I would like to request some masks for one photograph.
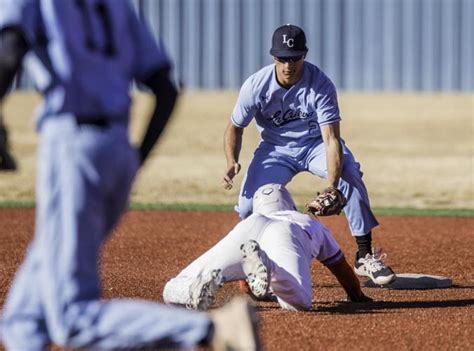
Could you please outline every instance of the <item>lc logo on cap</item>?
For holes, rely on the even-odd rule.
[[[293,38],[287,39],[287,34],[284,34],[283,37],[283,43],[287,45],[288,47],[292,48],[294,45],[294,40]]]
[[[270,55],[277,57],[287,57],[302,56],[306,54],[308,50],[306,46],[306,39],[304,31],[300,27],[290,24],[286,24],[286,25],[279,27],[274,31],[272,39],[272,47],[270,51]]]

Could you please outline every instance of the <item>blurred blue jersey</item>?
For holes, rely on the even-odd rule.
[[[31,49],[25,60],[27,68],[32,75],[37,87],[45,97],[44,105],[39,117],[39,129],[44,120],[65,112],[81,116],[105,116],[111,121],[126,122],[131,101],[129,94],[130,82],[134,80],[143,81],[158,69],[170,65],[169,59],[162,48],[158,46],[145,27],[138,19],[129,0],[0,0],[0,28],[11,27],[19,27],[25,34]]]

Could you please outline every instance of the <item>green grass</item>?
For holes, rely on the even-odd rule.
[[[176,203],[167,204],[165,203],[132,203],[131,206],[132,209],[141,210],[162,210],[185,211],[206,211],[213,212],[211,211],[222,212],[228,212],[233,210],[233,205],[204,204],[188,203],[182,203],[184,204]]]
[[[428,209],[406,208],[374,208],[374,213],[378,215],[397,216],[434,216],[457,217],[474,217],[474,209]]]
[[[31,201],[19,201],[8,200],[4,201],[0,201],[0,208],[34,208],[35,206],[35,202]]]
[[[474,217],[474,209],[428,209],[406,208],[374,208],[374,214],[388,216],[438,216],[461,217]],[[135,210],[158,210],[181,211],[207,211],[226,212],[233,211],[233,205],[206,204],[186,203],[132,203],[131,208]],[[32,201],[0,201],[0,208],[34,208],[36,204]]]

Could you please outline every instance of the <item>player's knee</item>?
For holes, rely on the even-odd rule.
[[[281,300],[280,299],[279,303],[282,308],[286,310],[293,311],[306,311],[311,310],[312,306],[312,302],[310,301],[294,301],[288,302]]]
[[[279,305],[284,309],[292,311],[306,311],[311,310],[312,306],[312,298],[311,294],[307,294],[306,292],[299,291],[295,291],[291,296],[291,298],[286,300],[278,298]]]
[[[301,311],[307,311],[312,309],[312,300],[310,299],[308,300],[303,301],[296,307]]]
[[[307,296],[306,294],[302,295],[301,295],[299,299],[296,300],[293,304],[294,308],[299,311],[306,311],[311,310],[312,306],[312,301],[311,296]]]
[[[250,202],[250,205],[244,204],[240,204],[237,206],[235,206],[235,209],[239,214],[240,219],[243,220],[248,217],[252,214],[252,207]]]

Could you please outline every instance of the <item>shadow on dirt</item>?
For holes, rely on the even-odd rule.
[[[463,299],[461,300],[450,300],[446,301],[440,300],[434,301],[377,301],[365,303],[331,302],[325,302],[321,301],[313,302],[313,310],[301,312],[302,313],[332,314],[368,314],[391,313],[396,313],[406,309],[448,308],[459,307],[467,307],[474,306],[474,299]],[[261,312],[276,312],[285,313],[289,311],[282,310],[277,303],[265,302],[258,302],[258,310]]]
[[[352,303],[342,302],[338,304],[329,306],[322,306],[318,303],[316,308],[311,312],[318,313],[345,314],[381,312],[388,312],[392,310],[415,309],[440,308],[465,307],[474,306],[474,299],[461,299],[463,300],[433,301],[377,301],[366,303]]]

